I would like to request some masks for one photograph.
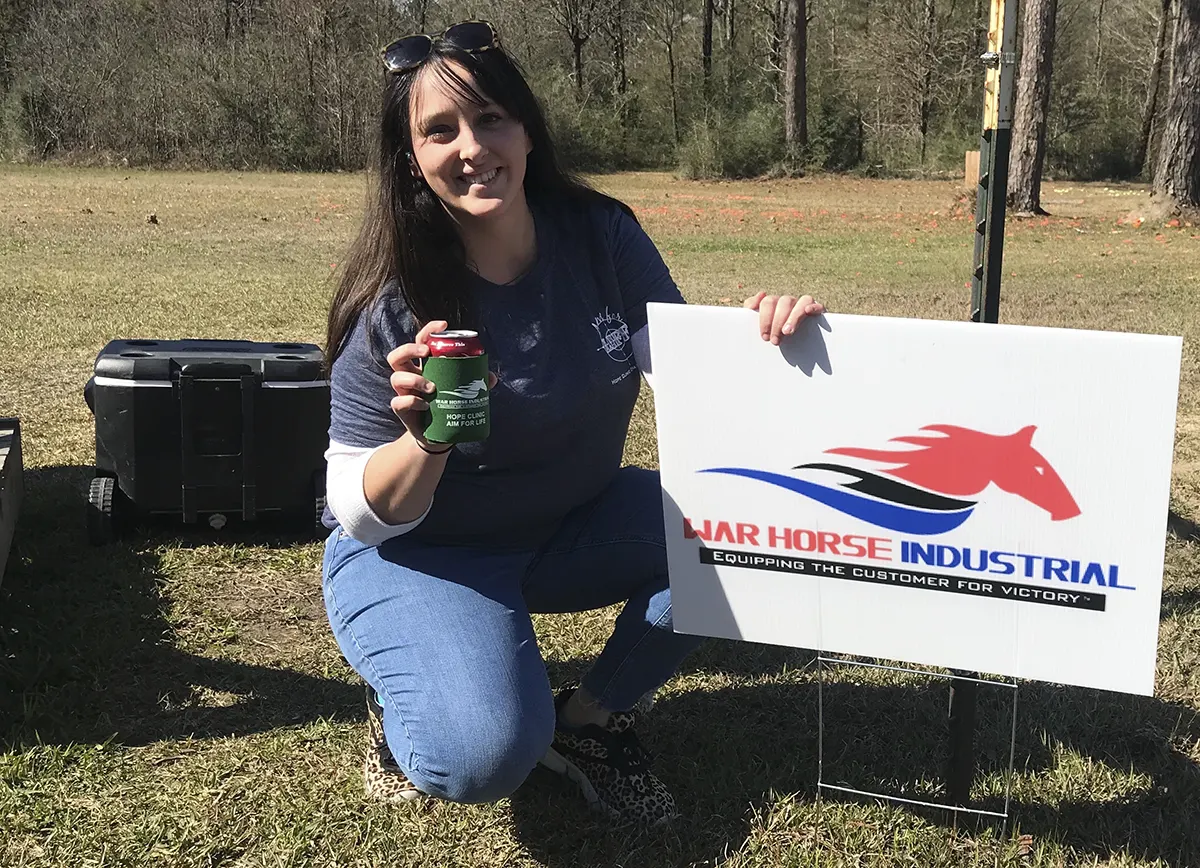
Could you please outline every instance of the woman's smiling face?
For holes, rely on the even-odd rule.
[[[456,218],[495,218],[506,212],[515,203],[524,204],[524,181],[527,155],[532,150],[532,143],[522,124],[500,106],[491,101],[463,67],[451,62],[452,71],[485,102],[481,105],[458,92],[431,63],[423,69],[414,84],[410,106],[410,120],[415,166],[430,187]]]

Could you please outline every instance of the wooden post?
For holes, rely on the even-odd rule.
[[[979,178],[980,150],[969,150],[965,152],[964,169],[964,188],[970,190],[976,187]]]

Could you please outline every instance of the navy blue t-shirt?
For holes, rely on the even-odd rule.
[[[633,356],[631,336],[647,324],[646,302],[683,302],[660,254],[638,223],[613,201],[601,200],[590,203],[531,203],[537,236],[537,261],[529,272],[511,284],[497,285],[472,275],[471,301],[478,321],[461,325],[479,331],[492,369],[500,379],[490,396],[491,427],[488,441],[458,445],[450,456],[427,518],[407,536],[429,542],[468,544],[518,544],[544,538],[570,510],[601,494],[620,466],[628,426],[641,381]],[[394,441],[405,430],[388,405],[394,395],[384,357],[395,347],[412,341],[420,326],[394,287],[371,310],[360,316],[332,370],[330,439],[342,444],[371,448]]]

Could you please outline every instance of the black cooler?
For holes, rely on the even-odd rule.
[[[204,520],[219,530],[231,516],[250,522],[270,516],[292,519],[303,526],[318,531],[324,504],[325,449],[328,443],[329,392],[320,349],[314,344],[267,343],[233,340],[118,340],[110,342],[97,356],[93,377],[84,393],[95,415],[96,467],[89,493],[89,539],[94,545],[109,542],[138,515],[179,515],[186,524]]]

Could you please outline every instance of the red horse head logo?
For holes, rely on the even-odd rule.
[[[1028,426],[1011,435],[995,435],[951,425],[929,425],[921,429],[938,435],[897,437],[890,441],[917,445],[920,449],[892,451],[846,447],[826,450],[831,453],[875,461],[903,465],[884,472],[927,489],[945,494],[964,496],[976,494],[992,482],[1005,491],[1019,496],[1049,512],[1054,522],[1072,518],[1081,512],[1070,492],[1052,466],[1030,443],[1036,426]]]

